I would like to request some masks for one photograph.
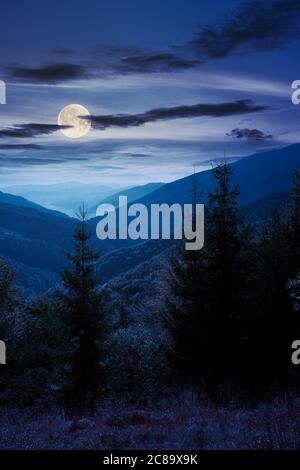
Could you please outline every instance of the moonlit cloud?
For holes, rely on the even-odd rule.
[[[190,9],[180,6],[180,2],[172,2],[172,12],[167,12],[161,1],[150,5],[157,22],[149,24],[150,4],[141,1],[134,17],[123,7],[122,28],[113,29],[118,20],[108,4],[95,4],[95,15],[90,14],[80,1],[73,12],[60,0],[61,21],[58,25],[51,5],[44,16],[44,8],[37,8],[40,27],[37,32],[33,18],[21,19],[28,9],[21,5],[16,13],[8,1],[3,7],[14,19],[14,30],[4,22],[0,33],[9,47],[3,51],[0,78],[7,81],[7,105],[0,107],[0,162],[2,181],[56,181],[73,180],[128,185],[153,181],[169,181],[190,174],[196,161],[200,171],[210,167],[212,162],[226,154],[232,160],[251,154],[267,145],[275,146],[299,141],[299,107],[293,106],[290,99],[290,76],[295,80],[294,74],[299,52],[295,42],[298,38],[299,2],[288,0],[261,0],[257,9],[254,2],[191,1]],[[84,105],[93,117],[94,130],[74,143],[62,135],[56,123],[59,111],[70,102]],[[74,24],[81,23],[84,14],[89,25],[79,39]],[[98,15],[105,19],[106,28],[99,28]]]
[[[212,117],[221,117],[232,116],[241,114],[256,113],[266,111],[269,107],[261,105],[256,105],[250,100],[239,100],[234,102],[229,102],[214,104],[210,104],[202,103],[189,106],[185,105],[168,108],[158,108],[142,113],[129,115],[127,114],[91,116],[93,126],[99,129],[104,130],[111,127],[118,127],[122,128],[133,127],[138,127],[150,122],[178,119],[183,119],[207,116]]]
[[[299,26],[300,4],[298,0],[253,0],[243,3],[241,7],[230,12],[214,24],[209,24],[200,28],[194,40],[188,43],[197,53],[200,60],[207,61],[219,59],[230,56],[237,53],[242,54],[247,54],[259,51],[268,51],[272,49],[284,46],[299,38],[300,29]]]
[[[36,137],[42,135],[48,135],[62,129],[67,129],[71,127],[71,126],[53,124],[31,123],[21,124],[12,126],[14,127],[9,127],[0,129],[0,138],[29,138]]]
[[[172,47],[166,47],[160,50],[151,50],[140,47],[118,47],[114,45],[104,45],[80,55],[75,49],[58,47],[51,50],[57,58],[77,57],[77,62],[57,60],[35,66],[20,65],[16,66],[7,66],[5,72],[10,80],[18,82],[52,84],[87,79],[137,74],[154,74],[164,72],[172,73],[192,69],[207,63],[236,55],[247,55],[253,53],[278,49],[300,39],[300,5],[298,0],[252,0],[243,3],[237,8],[230,10],[214,22],[200,26],[194,34],[194,39]]]
[[[27,82],[29,83],[33,83],[37,82],[54,84],[65,81],[81,79],[86,78],[87,73],[84,67],[80,65],[67,63],[57,63],[44,66],[34,68],[28,67],[11,67],[9,70],[9,78],[14,80]]]
[[[274,137],[269,133],[267,133],[258,129],[240,128],[236,128],[232,130],[226,135],[235,139],[246,139],[251,142],[261,142],[272,139]]]

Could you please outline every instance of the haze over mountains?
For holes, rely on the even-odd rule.
[[[150,194],[164,185],[164,183],[149,183],[149,184],[138,186],[120,191],[100,201],[101,203],[112,204],[116,209],[119,205],[119,197],[124,195],[127,196],[127,202],[130,203]],[[95,215],[99,202],[98,204],[91,208],[90,213],[91,215]]]
[[[72,249],[73,244],[72,235],[76,223],[76,219],[53,212],[25,199],[7,194],[0,193],[0,255],[8,260],[16,268],[18,284],[28,293],[36,294],[53,287],[60,279],[61,270],[66,261],[62,251]],[[281,149],[252,155],[232,164],[234,171],[233,182],[239,184],[241,190],[240,203],[249,213],[250,220],[254,223],[258,215],[262,219],[267,216],[271,207],[276,200],[288,201],[288,190],[292,187],[293,171],[300,168],[300,144],[295,144]],[[98,267],[102,282],[104,282],[140,265],[158,255],[171,246],[169,241],[113,240],[101,241],[97,239],[95,231],[97,219],[93,218],[88,221],[92,235],[91,242],[94,248],[102,248],[104,253]],[[148,205],[152,203],[191,203],[193,175],[164,185],[148,185],[121,191],[125,196],[127,190],[130,203],[134,201]],[[200,200],[206,203],[208,191],[214,188],[212,170],[195,174],[197,185],[201,195]],[[108,196],[107,202],[117,200],[118,194]],[[98,197],[98,192],[93,196]]]
[[[22,207],[27,207],[31,208],[60,217],[66,217],[66,215],[58,211],[52,210],[45,207],[41,205],[35,203],[21,196],[18,196],[0,191],[0,203],[3,204],[10,204]]]
[[[37,204],[53,210],[61,211],[73,217],[74,217],[79,207],[84,203],[88,211],[90,216],[95,215],[98,205],[102,202],[117,205],[119,195],[126,193],[129,202],[130,202],[150,193],[163,185],[163,183],[151,183],[134,187],[127,188],[127,187],[120,188],[120,186],[113,187],[100,184],[88,184],[76,182],[61,183],[45,185],[17,185],[4,188],[5,192],[21,196]]]
[[[96,184],[88,184],[76,182],[67,182],[65,183],[39,185],[18,185],[6,187],[2,189],[9,193],[22,196],[38,204],[48,208],[64,212],[71,216],[75,216],[77,209],[84,202],[87,207],[95,205],[103,199],[115,193],[120,188],[113,188],[108,186]]]

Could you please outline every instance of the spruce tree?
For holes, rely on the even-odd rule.
[[[203,375],[205,364],[203,334],[205,327],[205,257],[204,250],[185,250],[185,239],[183,236],[183,241],[178,244],[172,255],[170,260],[169,281],[169,288],[170,294],[167,302],[166,321],[166,325],[172,340],[172,346],[169,354],[169,359],[174,369],[177,382],[186,383],[199,383]],[[196,176],[194,175],[192,186],[192,227],[195,231],[195,213],[196,207],[199,197],[199,193],[196,182]]]
[[[290,255],[291,267],[293,276],[297,275],[300,269],[300,172],[295,170],[294,177],[294,183],[292,195],[292,201],[291,224],[291,257]]]
[[[14,288],[15,272],[7,263],[4,259],[0,258],[0,340],[6,342],[7,342],[11,339],[14,322],[13,317],[16,307],[18,303],[17,294],[16,290]],[[2,367],[2,372],[4,372]],[[7,373],[7,367],[6,370]]]
[[[17,350],[16,345],[21,337],[24,342],[23,330],[19,327],[22,322],[22,318],[18,323],[18,313],[19,301],[18,294],[14,287],[15,272],[7,263],[4,259],[0,258],[0,340],[6,342],[6,366],[0,366],[0,404],[11,404],[11,396],[14,392],[15,383],[19,372],[15,364],[22,355],[22,350]]]
[[[289,283],[289,287],[293,302],[294,312],[293,333],[293,339],[296,339],[300,337],[300,322],[299,309],[300,275],[300,172],[296,170],[294,174],[294,181],[292,205],[291,228],[291,244],[290,249],[291,271]],[[294,367],[292,373],[293,376],[296,380],[298,388],[299,390],[300,378],[299,369]]]
[[[6,261],[0,258],[0,316],[2,317],[9,308],[11,302],[13,282],[15,278],[15,273],[6,262]]]
[[[214,168],[213,172],[216,183],[214,191],[210,193],[206,221],[208,226],[206,240],[207,264],[207,294],[209,326],[207,332],[208,380],[218,384],[242,378],[246,364],[244,362],[247,349],[246,341],[248,333],[247,324],[249,319],[253,284],[252,269],[252,260],[251,235],[250,227],[246,224],[241,216],[238,206],[239,187],[231,183],[233,171],[229,165],[225,163]]]
[[[99,259],[100,254],[92,251],[88,243],[90,234],[87,228],[86,212],[83,206],[78,213],[78,226],[74,232],[75,246],[75,254],[65,253],[71,264],[71,268],[65,268],[63,272],[63,282],[64,286],[63,303],[69,334],[69,350],[67,354],[68,358],[66,365],[68,383],[64,395],[67,407],[79,414],[85,410],[93,411],[96,403],[96,398],[101,382],[101,368],[100,363],[106,325],[105,319],[106,315],[103,292],[99,289],[98,282],[95,272],[95,264]]]
[[[257,294],[260,298],[259,310],[256,319],[256,329],[254,354],[257,360],[256,365],[256,373],[257,383],[261,386],[270,385],[275,382],[280,383],[287,381],[291,367],[290,355],[293,336],[296,332],[296,317],[289,287],[291,269],[289,261],[291,248],[288,237],[289,229],[289,220],[275,208],[271,221],[261,229],[257,247],[258,251],[257,262],[257,274],[259,278],[259,290]]]

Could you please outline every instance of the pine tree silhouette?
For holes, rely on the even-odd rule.
[[[285,214],[280,213],[275,206],[271,221],[261,229],[257,249],[257,274],[260,281],[257,295],[259,299],[259,307],[256,318],[255,326],[256,334],[254,334],[253,354],[256,359],[256,381],[262,387],[275,383],[282,383],[288,380],[291,369],[290,351],[293,338],[295,323],[296,319],[289,287],[289,281],[291,273],[290,259],[291,255],[291,245],[289,241],[289,232],[290,222]]]
[[[294,177],[294,181],[292,203],[291,226],[291,263],[294,276],[297,275],[300,268],[300,172],[295,170]]]
[[[252,262],[251,235],[250,227],[246,224],[241,216],[238,206],[239,187],[231,183],[233,170],[226,162],[214,168],[213,172],[216,182],[216,187],[209,195],[209,201],[206,222],[208,226],[206,240],[207,262],[207,281],[209,326],[207,342],[209,347],[209,379],[218,384],[241,378],[244,372],[244,353],[246,349],[245,341],[252,287],[251,266]]]
[[[67,407],[74,410],[79,414],[86,409],[92,411],[95,406],[96,398],[101,379],[100,356],[105,330],[105,323],[106,313],[104,305],[104,299],[102,291],[98,289],[98,282],[95,273],[95,263],[99,260],[100,254],[92,251],[88,244],[90,234],[86,226],[86,211],[83,206],[78,213],[79,223],[74,233],[75,245],[75,254],[65,253],[71,264],[71,268],[65,268],[63,272],[63,282],[65,290],[63,297],[63,303],[65,307],[65,315],[69,333],[69,343],[68,360],[66,366],[68,382],[64,395]]]
[[[167,301],[166,324],[172,338],[173,346],[169,355],[169,359],[175,371],[176,381],[183,383],[199,383],[202,379],[206,362],[204,356],[204,341],[203,334],[205,327],[205,322],[206,306],[205,301],[206,297],[205,292],[205,257],[204,250],[185,250],[185,239],[183,236],[183,242],[178,245],[170,260],[169,287],[171,295]],[[195,223],[196,204],[199,203],[199,191],[196,181],[196,175],[194,174],[191,191],[192,199],[192,229],[195,230]]]
[[[252,281],[251,267],[253,260],[250,229],[241,218],[237,203],[239,188],[231,185],[232,169],[225,163],[214,168],[216,187],[210,194],[205,220],[205,245],[201,251],[185,251],[181,246],[175,253],[171,261],[171,269],[170,282],[171,298],[168,302],[168,325],[174,345],[173,362],[179,378],[184,381],[191,381],[209,385],[223,384],[225,381],[239,378],[243,372],[243,359],[247,348],[245,343],[249,313],[248,301],[251,297]]]

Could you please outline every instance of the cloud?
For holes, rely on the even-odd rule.
[[[261,112],[270,109],[266,106],[256,105],[250,100],[238,100],[238,101],[216,104],[200,104],[185,106],[186,105],[167,108],[158,108],[143,113],[130,115],[128,114],[118,114],[94,116],[91,117],[93,127],[102,130],[112,127],[119,127],[124,128],[141,126],[147,123],[152,122],[184,118],[190,118],[206,116],[217,117],[222,117],[257,112]]]
[[[86,169],[87,168],[94,170],[101,170],[99,169],[106,170],[127,170],[127,167],[122,166],[110,165],[109,166],[105,165],[97,164],[99,165],[86,165]]]
[[[42,149],[42,146],[37,144],[0,144],[0,149],[3,150],[29,150]],[[1,133],[1,128],[0,131]]]
[[[226,135],[235,139],[246,139],[250,142],[262,142],[266,140],[269,140],[273,138],[273,135],[269,134],[257,129],[241,128],[236,128],[227,133]]]
[[[229,14],[217,24],[213,25],[207,25],[199,29],[194,40],[188,44],[197,54],[200,60],[205,61],[227,57],[235,53],[246,54],[259,51],[271,50],[276,47],[281,47],[293,40],[299,38],[299,24],[300,4],[299,0],[276,0],[271,2],[267,0],[260,1],[256,0],[246,2],[238,9]]]
[[[58,48],[51,51],[61,58],[71,56],[78,57],[78,63],[59,62],[47,64],[39,67],[9,67],[7,71],[10,79],[21,82],[54,84],[67,81],[105,77],[116,75],[143,74],[166,72],[174,72],[193,68],[210,61],[228,57],[235,54],[247,54],[255,52],[272,50],[300,38],[300,0],[251,0],[243,3],[241,7],[237,8],[215,23],[201,26],[194,35],[194,39],[182,45],[170,47],[160,51],[152,51],[135,48],[100,45],[85,54],[83,66],[82,56],[79,59],[77,51],[66,48]],[[86,58],[90,59],[87,66]]]
[[[132,158],[152,158],[152,156],[151,154],[141,153],[130,153],[126,152],[128,153],[120,153],[119,156],[123,158],[123,157]]]
[[[86,78],[87,74],[86,68],[81,65],[68,63],[57,63],[35,68],[17,67],[13,67],[9,68],[9,77],[15,80],[32,83],[38,82],[51,84],[60,83],[58,82],[73,80]]]
[[[57,164],[62,164],[68,162],[86,162],[90,159],[86,156],[76,156],[78,157],[62,155],[58,156],[48,156],[47,152],[36,157],[23,153],[25,154],[11,155],[0,155],[0,161],[1,167],[13,167],[16,165],[24,167],[27,166],[41,166]]]
[[[37,159],[28,157],[24,158],[20,157],[2,157],[0,158],[1,166],[8,167],[13,167],[16,165],[20,166],[24,166],[43,165],[41,166],[52,164],[57,164],[64,163],[65,160],[59,159],[55,159],[43,158]]]
[[[54,124],[27,123],[29,124],[24,124],[16,125],[13,127],[0,129],[0,138],[28,138],[35,137],[41,135],[46,135],[51,134],[61,129],[69,128],[72,126],[63,126]]]
[[[56,84],[67,81],[96,78],[117,75],[140,74],[177,71],[191,68],[198,64],[199,60],[186,59],[173,53],[151,53],[127,49],[118,49],[113,47],[109,56],[107,48],[102,51],[103,55],[98,52],[89,65],[82,65],[70,63],[54,63],[35,68],[27,67],[12,67],[8,68],[8,74],[10,79],[18,82]]]
[[[197,65],[200,61],[187,59],[171,53],[158,53],[156,54],[144,54],[126,57],[121,59],[114,67],[114,72],[121,74],[147,73],[162,72],[168,72],[181,70],[191,68]]]
[[[7,71],[10,79],[21,82],[54,84],[68,81],[115,75],[142,74],[179,71],[196,67],[203,63],[237,54],[248,54],[253,52],[270,50],[280,47],[300,37],[300,0],[254,0],[245,2],[240,8],[233,11],[216,23],[200,27],[193,40],[181,46],[173,47],[173,52],[165,51],[153,52],[135,48],[110,46],[99,46],[87,65],[71,63],[65,62],[52,63],[37,67],[9,67]],[[59,48],[52,51],[61,56],[75,55],[76,51],[65,48]]]

